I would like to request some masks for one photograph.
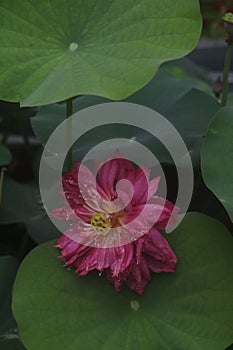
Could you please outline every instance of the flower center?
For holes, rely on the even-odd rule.
[[[110,230],[111,226],[111,222],[110,217],[107,217],[105,213],[101,212],[99,212],[92,216],[91,220],[91,224],[95,232],[104,236],[106,236]]]

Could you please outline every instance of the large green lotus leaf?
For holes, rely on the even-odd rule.
[[[207,132],[209,124],[214,115],[220,107],[216,99],[203,92],[193,89],[197,87],[196,83],[190,79],[186,79],[180,80],[175,78],[170,74],[161,68],[155,77],[148,85],[125,100],[127,102],[135,103],[149,107],[159,112],[163,115],[172,123],[183,138],[190,152],[194,165],[199,167],[200,150],[203,138]],[[75,154],[75,158],[79,159],[86,154],[89,149],[107,138],[121,137],[128,138],[134,137],[137,141],[142,143],[152,151],[161,162],[170,163],[171,159],[165,149],[152,135],[145,132],[134,127],[128,128],[114,124],[114,128],[103,126],[99,127],[98,131],[94,130],[78,141],[76,146],[73,147]],[[44,145],[49,137],[55,129],[65,118],[65,104],[54,104],[42,107],[36,116],[31,119],[32,126],[35,133]],[[82,96],[75,100],[74,105],[74,112],[90,106],[110,101],[104,98],[93,96]]]
[[[12,101],[20,101],[23,106],[43,105],[62,100],[81,94],[89,94],[98,95],[114,99],[122,99],[136,91],[144,85],[152,78],[160,64],[167,60],[182,57],[194,48],[200,35],[201,27],[201,19],[198,0],[187,1],[183,0],[168,0],[164,3],[159,0],[87,0],[34,0],[16,1],[6,0],[0,2],[0,15],[1,19],[0,40],[1,51],[0,66],[0,99]]]
[[[222,350],[231,344],[233,340],[232,324],[233,314],[233,253],[233,242],[232,237],[224,226],[216,220],[198,213],[192,213],[187,215],[178,228],[170,235],[166,235],[179,259],[176,272],[154,275],[143,296],[139,296],[125,287],[118,295],[113,287],[109,285],[104,275],[93,274],[79,278],[73,270],[67,272],[58,258],[58,251],[53,247],[54,241],[43,244],[32,251],[24,260],[17,276],[14,288],[13,305],[14,314],[18,323],[21,338],[28,350],[75,350],[110,349],[133,350],[137,349],[150,350]]]
[[[11,160],[11,154],[9,150],[4,146],[0,144],[0,166],[5,166],[9,164]]]
[[[209,124],[213,118],[213,117],[220,108],[220,106],[216,99],[210,96],[206,93],[194,89],[189,92],[173,105],[171,106],[169,110],[165,115],[168,119],[176,128],[182,137],[188,149],[195,168],[200,166],[200,155],[202,143],[204,138],[208,131]]]
[[[11,307],[11,301],[12,287],[18,266],[16,259],[12,256],[0,256],[0,309],[0,346],[1,350],[22,350],[24,349],[23,345],[19,342],[19,338],[17,332],[17,326],[12,314]]]
[[[232,221],[233,221],[233,152],[233,144],[232,140],[233,136],[233,107],[225,107],[218,112],[210,125],[209,130],[202,148],[202,167],[203,177],[206,184],[213,192],[222,203],[226,209]]]

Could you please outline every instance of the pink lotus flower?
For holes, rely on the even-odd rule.
[[[80,277],[95,269],[101,272],[105,270],[108,281],[114,285],[117,292],[121,290],[124,283],[138,294],[142,294],[148,282],[151,278],[151,272],[174,272],[177,259],[169,244],[158,230],[164,230],[174,225],[177,219],[178,208],[168,201],[160,197],[154,195],[158,187],[159,177],[149,181],[149,170],[141,168],[135,170],[131,162],[125,159],[120,155],[116,155],[104,164],[98,163],[96,178],[87,167],[79,163],[68,173],[62,179],[65,201],[65,205],[52,211],[50,215],[57,219],[70,222],[70,226],[59,239],[56,247],[62,249],[61,258],[67,267],[74,267]]]

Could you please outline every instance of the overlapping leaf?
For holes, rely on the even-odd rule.
[[[210,125],[209,130],[204,143],[202,151],[202,170],[205,183],[214,193],[226,209],[233,222],[233,181],[233,144],[232,140],[233,132],[232,134],[233,126],[233,107],[225,107],[218,112]]]
[[[207,132],[209,124],[213,117],[220,107],[217,101],[212,97],[205,93],[195,89],[199,86],[191,79],[178,80],[161,68],[152,81],[145,87],[125,100],[127,102],[135,103],[149,107],[157,111],[163,115],[172,123],[183,138],[189,151],[195,167],[199,167],[200,157],[200,151],[203,139]],[[147,147],[152,150],[160,162],[171,162],[168,153],[163,145],[151,135],[132,126],[127,129],[125,125],[123,126],[114,125],[114,128],[110,127],[102,126],[96,130],[77,141],[77,145],[74,147],[75,157],[78,161],[86,154],[89,149],[104,140],[117,137],[129,138],[134,137],[137,141],[142,143]],[[55,129],[65,118],[65,106],[61,103],[48,106],[44,106],[35,117],[31,119],[33,130],[42,143],[45,144],[52,133]],[[104,98],[93,96],[83,96],[74,101],[74,112],[90,106],[110,101]],[[168,137],[173,137],[169,133]]]
[[[50,240],[53,238],[58,237],[60,233],[50,221],[43,207],[39,192],[38,186],[30,184],[19,183],[7,177],[4,177],[3,185],[2,202],[0,210],[0,224],[9,224],[19,222],[24,222],[29,233],[33,240],[38,243]]]

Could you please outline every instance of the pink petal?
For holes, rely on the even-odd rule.
[[[103,190],[108,195],[109,199],[114,198],[115,198],[116,194],[115,187],[116,179],[116,175],[118,171],[119,161],[117,160],[109,160],[101,166],[97,174],[97,179],[98,183]]]
[[[154,228],[153,227],[146,236],[143,248],[143,252],[149,267],[155,272],[168,271],[174,271],[175,265],[178,261],[174,253],[169,244],[165,239],[160,233],[159,231]]]
[[[136,175],[134,183],[134,194],[133,199],[132,201],[134,205],[141,204],[139,203],[144,203],[147,201],[149,186],[149,170],[140,168],[139,167],[136,171],[135,175]]]
[[[145,288],[149,281],[151,277],[150,272],[145,259],[143,258],[142,258],[140,263],[138,264],[133,263],[130,273],[127,277],[125,282],[129,288],[130,287],[133,290],[139,294],[143,294]]]
[[[140,263],[141,259],[142,252],[143,250],[144,244],[146,237],[146,235],[145,235],[141,237],[135,242],[136,248],[136,258],[137,264]]]
[[[72,168],[71,172],[63,176],[63,182],[62,180],[63,185],[65,198],[73,210],[78,206],[81,205],[89,206],[90,210],[98,209],[104,197],[107,198],[103,191],[96,182],[95,176],[92,173],[86,166],[80,163],[76,163],[76,168]]]
[[[97,181],[99,185],[104,191],[108,196],[109,199],[111,200],[115,199],[117,195],[116,190],[116,185],[119,180],[126,179],[131,182],[134,178],[134,173],[135,171],[131,162],[127,160],[118,152],[117,152],[114,157],[103,164],[99,163],[98,167],[97,176]]]
[[[157,191],[158,187],[161,177],[159,176],[155,178],[151,180],[150,180],[149,184],[148,195],[148,199],[150,199]]]
[[[121,291],[124,281],[124,279],[121,275],[121,277],[118,277],[120,276],[113,278],[111,271],[109,269],[106,271],[106,275],[108,282],[109,280],[109,283],[114,285],[116,291],[119,292]]]
[[[145,234],[155,225],[157,228],[157,223],[160,218],[163,207],[156,204],[149,204],[151,203],[143,205],[144,204],[142,204],[135,206],[123,221],[123,224],[135,238],[138,238],[144,234]]]
[[[74,221],[75,221],[77,217],[73,210],[68,206],[62,206],[64,207],[59,207],[55,209],[50,212],[49,211],[49,216],[54,218],[58,220],[65,221],[69,221],[67,220]]]
[[[154,259],[150,257],[146,257],[146,261],[148,266],[152,271],[156,273],[167,272],[174,272],[175,270],[175,266],[177,262],[177,260],[170,260],[164,261],[154,260]]]
[[[156,205],[161,208],[161,213],[159,218],[156,223],[156,227],[161,230],[170,229],[176,224],[178,217],[178,213],[180,209],[169,201],[163,198],[156,196],[150,199],[149,203],[154,203],[152,204]]]
[[[114,249],[116,256],[116,257],[111,264],[110,267],[111,272],[113,277],[117,276],[121,273],[125,271],[131,263],[131,262],[133,258],[134,248],[133,243],[122,246],[111,248],[109,249]]]

